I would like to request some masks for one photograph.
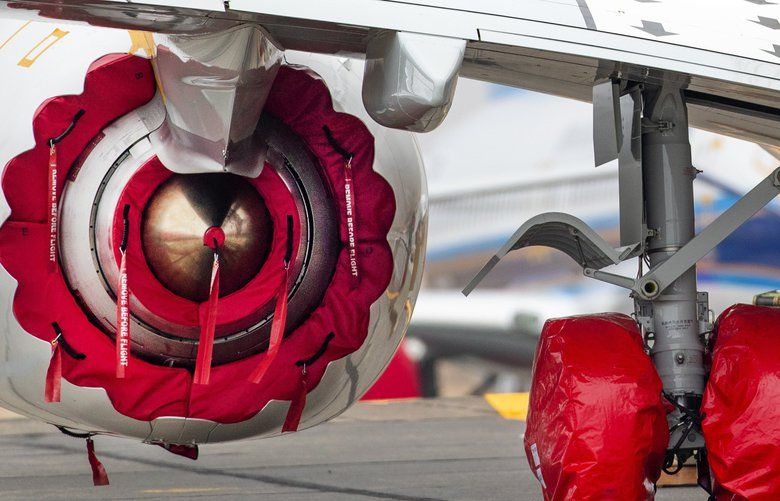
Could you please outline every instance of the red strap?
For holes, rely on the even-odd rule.
[[[276,296],[276,302],[267,352],[249,379],[252,383],[257,384],[261,381],[267,371],[273,363],[278,354],[284,335],[287,317],[288,297],[288,285],[289,265],[285,262],[282,280],[277,289]]]
[[[197,460],[199,455],[198,445],[184,445],[161,443],[154,443],[163,448],[169,452],[173,454],[187,458],[193,460]]]
[[[109,480],[106,471],[104,467],[97,457],[94,450],[94,443],[91,438],[87,438],[86,440],[88,459],[92,470],[93,480],[93,484],[96,486],[100,486],[109,485]]]
[[[51,274],[57,272],[58,250],[58,198],[57,185],[58,165],[56,146],[52,143],[50,146],[50,152],[48,170],[47,201],[48,199],[47,209],[49,228],[49,270]]]
[[[52,349],[52,353],[46,376],[45,385],[45,403],[61,402],[61,385],[62,363],[61,349],[58,335],[51,343]]]
[[[306,367],[304,364],[301,374],[297,390],[292,400],[284,423],[282,428],[282,432],[294,432],[298,430],[302,414],[306,404],[308,389]]]
[[[126,252],[122,250],[119,271],[119,278],[117,290],[116,319],[117,323],[116,342],[116,378],[125,378],[127,368],[129,364],[130,330],[128,278],[126,268]]]
[[[210,293],[207,305],[206,317],[205,322],[201,322],[201,330],[194,377],[193,382],[196,384],[209,384],[213,345],[217,316],[220,281],[219,253],[215,251],[211,278]]]
[[[352,175],[351,157],[344,163],[344,183],[345,201],[348,255],[350,269],[351,283],[353,289],[359,285],[360,278],[358,262],[357,231],[356,198],[354,182]]]

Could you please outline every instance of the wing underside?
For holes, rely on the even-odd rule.
[[[14,2],[0,1],[0,15],[67,20],[116,28],[171,33],[199,33],[222,30],[243,23],[260,23],[282,49],[363,57],[370,39],[383,29],[466,40],[466,49],[459,75],[590,102],[594,83],[613,77],[652,84],[684,79],[692,126],[780,148],[780,40],[773,30],[761,25],[763,6],[735,2],[735,8],[688,18],[680,9],[692,9],[701,2],[673,9],[656,3],[617,8],[608,0],[531,0],[524,2],[489,0],[476,4],[462,0],[334,0],[329,2],[234,0],[227,2],[219,0],[146,0],[143,4],[114,1],[64,2],[27,0]]]

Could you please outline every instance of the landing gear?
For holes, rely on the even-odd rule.
[[[544,490],[545,500],[556,501],[577,499],[646,500],[652,498],[669,440],[665,407],[661,397],[661,381],[643,347],[641,333],[632,318],[624,314],[606,313],[548,320],[543,328],[534,362],[534,372],[524,439],[525,451],[533,473]],[[601,349],[609,344],[610,350]]]
[[[695,457],[702,473],[708,471],[700,410],[707,380],[705,347],[713,328],[706,293],[697,291],[696,263],[749,218],[771,201],[780,192],[780,167],[701,232],[695,236],[693,181],[699,172],[692,166],[684,82],[668,81],[658,86],[613,80],[594,86],[594,142],[597,162],[602,163],[617,158],[619,163],[621,247],[613,248],[582,221],[568,214],[550,213],[537,216],[526,222],[487,264],[464,290],[467,295],[502,257],[511,251],[534,245],[548,246],[565,252],[582,266],[585,276],[629,289],[635,304],[635,318],[644,338],[645,346],[663,386],[662,397],[668,404],[669,441],[663,470],[674,474],[690,457]],[[640,261],[640,271],[636,279],[602,271],[605,267],[635,257]],[[642,273],[643,264],[647,264],[649,271]]]
[[[778,403],[780,399],[780,386],[776,383],[780,370],[780,309],[740,304],[728,308],[718,319],[717,332],[711,346],[712,366],[701,410],[710,468],[716,481],[713,492],[718,499],[774,500],[780,498],[780,429],[778,425]]]

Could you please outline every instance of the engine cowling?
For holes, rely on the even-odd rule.
[[[268,154],[259,176],[252,178],[225,173],[176,174],[155,155],[156,137],[166,113],[148,59],[126,53],[134,37],[124,32],[73,27],[58,42],[59,58],[50,50],[29,66],[19,66],[11,50],[0,51],[0,62],[9,88],[17,89],[2,98],[13,112],[1,126],[0,161],[6,166],[2,179],[4,202],[0,230],[0,296],[8,312],[0,326],[5,369],[0,385],[0,401],[10,409],[71,429],[130,436],[151,442],[194,444],[279,434],[292,409],[305,401],[298,428],[308,428],[338,415],[368,390],[392,357],[406,329],[420,282],[425,242],[425,181],[420,159],[411,135],[381,129],[368,119],[360,101],[360,77],[345,60],[288,53],[288,63],[279,70],[254,139],[268,144]],[[218,239],[220,273],[209,384],[193,384],[204,326],[208,323],[213,264]],[[55,339],[63,345],[61,402],[44,403],[45,381]],[[251,379],[267,357],[280,296],[286,298],[286,326],[276,355],[259,381]],[[117,329],[125,318],[131,334],[125,377],[117,378]],[[126,262],[129,306],[126,317],[115,314],[121,287],[120,262]],[[50,138],[64,136],[52,149]]]

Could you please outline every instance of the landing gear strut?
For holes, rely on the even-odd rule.
[[[635,296],[636,310],[644,320],[644,332],[652,360],[663,383],[664,394],[676,408],[668,417],[670,428],[670,452],[664,468],[670,471],[674,458],[680,467],[696,450],[704,447],[698,412],[705,385],[704,344],[700,310],[707,312],[706,294],[700,299],[697,293],[696,270],[695,264],[650,300],[644,300]],[[692,167],[688,128],[687,112],[682,91],[679,87],[659,87],[643,89],[642,150],[643,198],[647,226],[650,230],[644,253],[639,259],[648,259],[651,270],[657,268],[695,237],[693,182],[698,172]],[[654,294],[653,282],[647,282],[645,293]]]

